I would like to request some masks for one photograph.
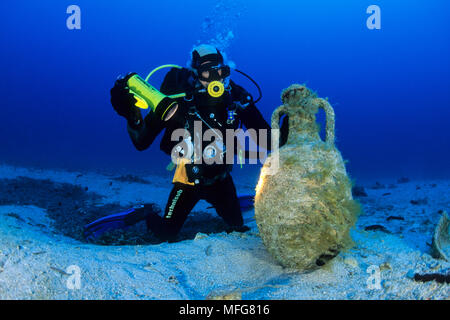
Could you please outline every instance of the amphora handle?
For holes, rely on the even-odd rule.
[[[325,142],[333,146],[335,142],[335,114],[334,110],[329,103],[329,102],[321,98],[316,98],[315,101],[318,105],[318,107],[323,109],[325,113],[326,117],[326,135]],[[289,115],[288,108],[286,105],[282,105],[273,111],[271,119],[271,125],[272,129],[276,129],[280,129],[279,124],[281,115]],[[273,132],[274,136],[279,143],[279,130]]]
[[[271,132],[272,140],[271,138],[272,144],[272,148],[276,148],[276,146],[279,146],[280,142],[280,126],[279,128],[280,117],[283,115],[288,115],[288,110],[286,106],[282,105],[274,110],[271,117],[271,128],[272,128]]]
[[[318,107],[323,109],[325,113],[326,117],[326,137],[325,142],[331,145],[334,145],[335,141],[335,114],[334,110],[331,106],[327,100],[320,98],[316,98],[317,104],[318,102]]]

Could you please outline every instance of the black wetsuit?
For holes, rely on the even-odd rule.
[[[134,127],[128,124],[128,131],[133,143],[138,150],[144,150],[149,147],[160,132],[166,129],[159,148],[169,156],[174,146],[180,141],[171,141],[171,135],[174,130],[182,128],[192,128],[193,122],[202,119],[203,131],[209,128],[204,122],[211,127],[219,131],[226,137],[225,129],[237,129],[243,125],[248,129],[266,129],[270,135],[270,127],[252,101],[244,108],[238,106],[233,101],[239,101],[248,96],[247,92],[241,87],[230,81],[231,91],[225,94],[226,98],[220,103],[210,107],[207,102],[193,96],[189,98],[178,98],[178,110],[175,116],[168,121],[164,122],[156,118],[154,112],[149,112],[140,126]],[[154,234],[163,240],[174,241],[187,217],[198,201],[203,199],[210,203],[229,226],[231,230],[243,231],[245,228],[235,186],[229,173],[233,165],[227,164],[203,164],[196,167],[200,168],[198,175],[191,173],[194,165],[186,165],[189,182],[198,182],[194,185],[175,182],[166,206],[163,218],[155,214],[150,214],[147,220],[147,226]],[[160,89],[163,94],[170,95],[193,91],[193,79],[188,69],[174,69],[167,73]],[[228,121],[230,110],[233,114],[233,121]],[[270,146],[270,138],[266,145]]]

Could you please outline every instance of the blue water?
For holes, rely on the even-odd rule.
[[[144,152],[135,151],[127,134],[125,120],[116,115],[109,102],[109,91],[118,75],[133,71],[145,75],[156,66],[167,63],[186,64],[194,44],[216,39],[236,66],[254,77],[263,89],[264,96],[258,106],[268,121],[274,108],[280,106],[280,91],[293,83],[305,83],[323,97],[328,97],[336,113],[337,144],[345,159],[349,160],[347,167],[353,178],[413,177],[424,178],[450,178],[450,30],[448,23],[450,16],[450,2],[445,0],[370,0],[258,1],[254,0],[214,1],[209,0],[119,1],[93,0],[55,1],[50,0],[32,1],[0,1],[0,111],[0,163],[44,167],[155,172],[162,172],[169,160],[159,149],[159,140]],[[81,10],[81,30],[69,30],[66,26],[67,6],[77,4]],[[368,30],[366,8],[373,3],[381,7],[381,30]],[[256,90],[245,78],[237,77],[236,81],[255,94]],[[163,76],[163,71],[152,79],[152,84],[159,86]]]

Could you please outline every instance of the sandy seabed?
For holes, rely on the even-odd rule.
[[[420,282],[414,280],[414,275],[434,273],[448,274],[450,263],[430,256],[430,248],[433,231],[443,211],[450,211],[450,180],[440,180],[368,183],[363,185],[368,196],[358,197],[364,211],[351,233],[356,245],[348,252],[342,252],[325,267],[306,274],[281,267],[265,250],[251,211],[244,213],[244,219],[251,230],[245,233],[227,233],[222,231],[219,218],[206,202],[200,202],[191,214],[193,218],[180,241],[175,243],[157,243],[142,232],[143,241],[124,239],[111,245],[88,243],[82,240],[80,222],[87,222],[91,218],[84,208],[126,208],[142,202],[154,202],[164,209],[171,187],[170,179],[157,176],[141,176],[141,181],[130,176],[120,177],[90,172],[72,172],[60,170],[43,170],[0,165],[0,174],[0,299],[204,299],[211,298],[254,299],[450,299],[449,284],[434,281]],[[253,193],[255,187],[241,179],[235,183],[239,193]],[[208,221],[216,225],[212,230],[205,225]],[[133,233],[134,238],[142,230],[138,228]],[[196,222],[195,215],[204,217]]]

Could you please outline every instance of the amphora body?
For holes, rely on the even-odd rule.
[[[280,115],[288,115],[289,132],[286,144],[269,156],[262,169],[256,190],[255,205],[255,217],[263,242],[267,249],[283,266],[306,271],[313,270],[325,264],[352,243],[349,232],[356,221],[360,208],[358,203],[352,199],[351,182],[347,174],[342,156],[335,146],[335,122],[334,111],[327,101],[317,97],[308,87],[294,84],[282,92],[282,100],[284,104],[274,111],[272,117],[272,129],[279,128]],[[325,142],[319,137],[319,126],[316,122],[316,114],[319,108],[323,108],[327,117]]]

